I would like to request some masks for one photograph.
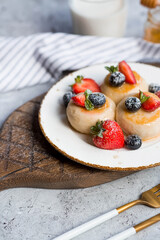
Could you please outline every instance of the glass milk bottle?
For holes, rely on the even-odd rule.
[[[105,36],[114,37],[121,37],[124,35],[126,23],[127,8],[125,0],[70,0],[69,2],[72,15],[73,23],[73,27],[74,33],[78,34],[89,35]]]

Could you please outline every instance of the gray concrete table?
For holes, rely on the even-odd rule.
[[[160,182],[160,167],[139,172],[123,179],[102,185],[87,189],[73,190],[53,190],[31,189],[13,189],[0,192],[0,201],[1,205],[0,218],[0,240],[50,240],[57,236],[74,227],[114,208],[138,198],[140,193],[152,187]],[[15,36],[32,34],[38,32],[59,31],[72,32],[71,18],[66,0],[11,0],[0,0],[0,35],[9,36]],[[105,239],[113,235],[158,213],[160,210],[151,209],[144,206],[137,206],[115,218],[76,238],[82,240],[86,239],[99,240]],[[37,96],[44,92],[49,88],[51,84],[46,84],[8,93],[0,94],[0,126],[10,113],[16,108],[33,97]],[[128,0],[129,8],[128,22],[126,36],[142,36],[143,32],[143,26],[146,16],[146,10],[139,6],[139,0]],[[160,224],[155,225],[130,238],[132,240],[160,240]]]

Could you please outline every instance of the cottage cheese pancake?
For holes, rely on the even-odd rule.
[[[130,84],[126,82],[121,86],[119,87],[115,87],[111,86],[109,82],[109,78],[111,74],[108,74],[105,79],[103,84],[101,86],[101,90],[104,94],[110,98],[117,104],[125,97],[131,94],[133,94],[139,92],[139,90],[144,91],[148,91],[148,86],[144,79],[142,78],[141,77],[137,72],[133,71],[134,77],[135,75],[136,83],[137,84]]]
[[[115,105],[113,101],[110,98],[106,97],[106,102],[102,107],[93,109],[94,110],[89,111],[86,109],[82,107],[75,104],[71,98],[71,101],[69,103],[66,111],[68,120],[73,128],[79,132],[87,134],[91,133],[90,132],[90,128],[95,125],[98,120],[108,120],[106,119],[114,120],[115,118]]]
[[[127,98],[126,96],[118,105],[116,109],[116,119],[119,124],[123,130],[126,134],[126,135],[135,134],[136,134],[144,140],[148,140],[159,136],[160,134],[160,107],[155,110],[151,112],[146,111],[142,108],[141,108],[136,112],[130,113],[132,112],[128,112],[125,106],[125,101]],[[157,95],[150,93],[146,93],[150,96],[153,97],[158,100],[160,99],[156,96]],[[134,96],[138,97],[138,94]]]

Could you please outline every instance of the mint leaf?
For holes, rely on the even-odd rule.
[[[107,131],[103,128],[103,123],[105,122],[101,121],[98,121],[95,126],[92,126],[90,131],[92,135],[97,136],[101,138],[103,138],[103,132]]]
[[[142,104],[147,101],[150,97],[145,95],[141,90],[140,93],[140,100]]]
[[[81,81],[85,78],[82,76],[77,76],[75,79],[76,84],[77,83],[81,83]]]
[[[94,105],[92,103],[89,99],[86,99],[85,102],[85,108],[89,111],[90,111],[94,109]]]
[[[86,98],[90,97],[88,96],[93,92],[91,90],[87,89],[84,93]]]
[[[106,66],[105,69],[106,69],[111,73],[117,72],[118,70],[118,66],[114,67],[116,66],[109,66],[111,67]]]
[[[94,107],[93,103],[89,100],[89,96],[92,92],[92,91],[88,89],[84,92],[85,96],[85,108],[89,111],[93,110],[94,108]]]

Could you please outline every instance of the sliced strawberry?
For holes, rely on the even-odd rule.
[[[155,93],[160,99],[160,91],[159,91]]]
[[[78,94],[79,93],[84,92],[88,89],[92,91],[93,92],[100,92],[100,88],[98,84],[92,79],[88,78],[84,78],[83,76],[77,76],[75,79],[75,84],[72,85],[72,89],[74,93]]]
[[[136,84],[136,80],[134,75],[130,67],[125,61],[121,61],[119,64],[119,71],[124,74],[126,78],[125,81],[130,84]]]
[[[110,120],[103,121],[98,121],[95,126],[91,128],[91,132],[94,136],[93,138],[93,142],[98,148],[107,149],[109,150],[122,148],[124,145],[124,135],[122,130],[118,124],[117,122],[111,120]]]
[[[77,105],[83,107],[85,107],[85,95],[83,94],[79,94],[73,97],[72,98],[73,102]]]
[[[147,111],[151,111],[150,112],[155,110],[160,107],[160,100],[156,99],[156,97],[154,98],[152,93],[152,95],[147,93],[140,92],[140,99],[142,104],[142,108]]]

